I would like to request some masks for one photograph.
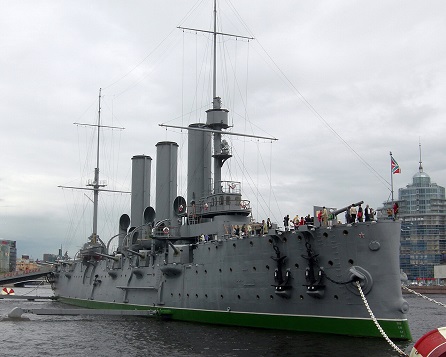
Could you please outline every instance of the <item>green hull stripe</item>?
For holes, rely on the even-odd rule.
[[[109,309],[136,310],[156,310],[162,315],[166,315],[175,320],[215,324],[285,330],[303,332],[309,332],[368,337],[381,337],[380,333],[371,319],[339,318],[308,316],[284,315],[276,315],[246,312],[242,313],[221,311],[189,309],[179,309],[172,307],[155,307],[140,305],[133,305],[118,303],[112,303],[89,300],[66,298],[59,297],[59,300],[65,303],[86,308]],[[407,320],[378,320],[380,325],[386,333],[390,339],[408,340],[412,339]],[[169,311],[168,315],[165,311]]]

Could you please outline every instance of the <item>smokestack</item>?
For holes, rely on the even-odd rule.
[[[166,219],[173,219],[174,217],[173,203],[177,195],[177,164],[178,144],[174,142],[164,141],[156,144],[157,149],[156,172],[156,220],[159,221]]]
[[[143,215],[146,207],[150,206],[150,189],[151,167],[151,157],[144,155],[137,155],[132,157],[132,182],[131,205],[131,223],[133,227],[140,227],[143,223]]]

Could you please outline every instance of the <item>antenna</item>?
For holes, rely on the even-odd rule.
[[[420,159],[419,164],[419,172],[423,172],[422,162],[421,155],[421,140],[419,137],[419,155]]]

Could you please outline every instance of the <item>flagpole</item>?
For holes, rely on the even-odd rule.
[[[393,180],[392,163],[392,153],[390,150],[391,163],[390,168],[391,184],[391,191],[392,205],[394,201],[394,195],[393,184]]]

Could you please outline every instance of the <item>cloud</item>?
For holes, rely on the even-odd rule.
[[[240,1],[234,14],[231,3],[219,3],[219,23],[226,32],[252,36],[256,40],[219,39],[219,49],[227,49],[227,54],[218,58],[219,67],[217,91],[230,114],[233,131],[279,138],[277,142],[230,138],[237,155],[225,164],[224,174],[243,181],[244,197],[251,200],[256,220],[271,216],[280,224],[284,214],[311,214],[313,204],[339,208],[361,199],[376,208],[390,196],[389,150],[401,166],[403,173],[394,176],[395,190],[410,183],[418,169],[420,137],[422,145],[423,166],[434,182],[445,185],[446,171],[442,166],[444,150],[446,74],[443,68],[446,57],[444,12],[446,5],[441,1],[431,1],[428,6],[417,1],[381,1],[365,3],[323,1],[298,3],[288,0],[277,3]],[[108,181],[109,188],[130,189],[131,156],[148,153],[156,163],[155,144],[163,139],[180,143],[180,167],[179,192],[185,196],[185,132],[157,127],[159,123],[182,125],[205,120],[205,110],[211,106],[212,87],[208,85],[211,47],[208,35],[175,29],[177,25],[206,29],[210,28],[213,3],[209,2],[189,13],[192,3],[167,1],[160,5],[146,2],[71,2],[70,1],[4,2],[0,16],[0,77],[1,158],[0,199],[0,237],[18,240],[19,251],[40,259],[44,252],[55,253],[62,243],[72,256],[91,233],[91,203],[84,193],[58,188],[57,185],[82,186],[92,177],[96,159],[94,131],[90,127],[72,126],[74,122],[95,124],[98,111],[98,90],[102,87],[102,119],[104,125],[126,127],[122,130],[104,129],[101,135],[101,178]],[[107,194],[101,200],[101,237],[112,236],[121,213],[129,213],[129,199],[118,196],[116,204]]]

